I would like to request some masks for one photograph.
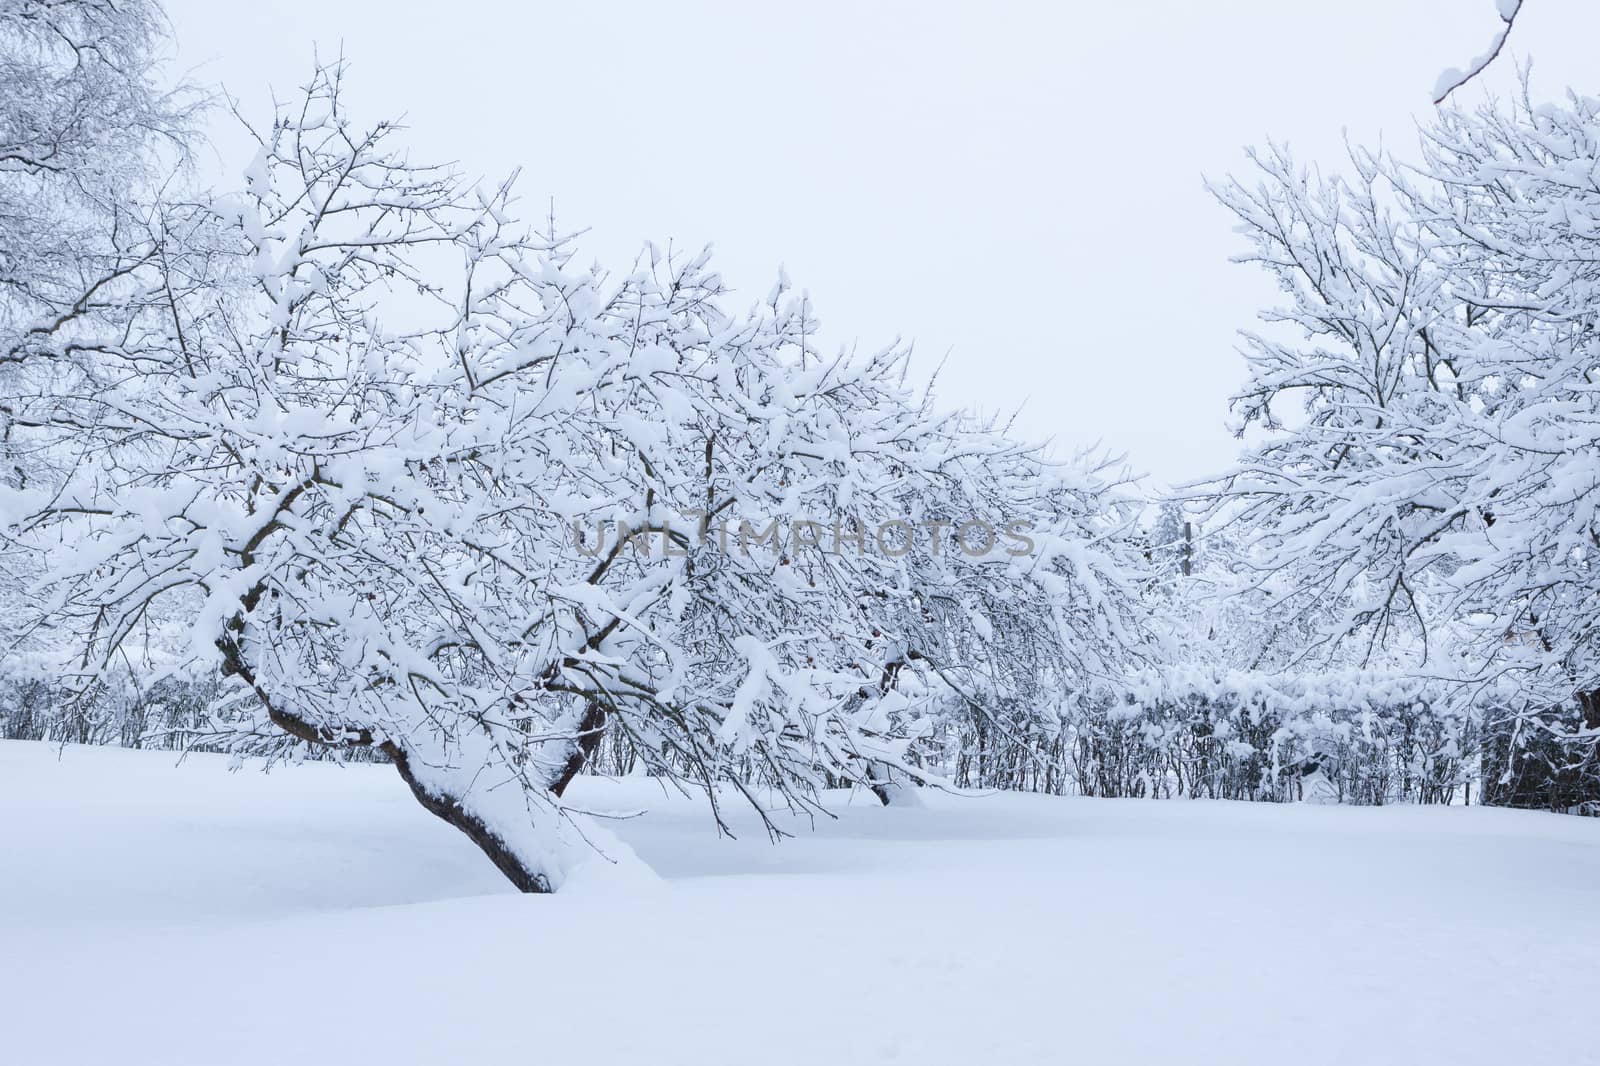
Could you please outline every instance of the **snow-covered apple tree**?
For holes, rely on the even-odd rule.
[[[54,445],[80,455],[56,485],[12,486],[3,502],[12,537],[55,540],[42,618],[86,641],[89,674],[150,653],[214,662],[234,685],[228,725],[240,750],[273,751],[290,744],[381,751],[425,808],[467,834],[521,890],[552,891],[599,857],[630,866],[624,847],[561,798],[603,739],[626,746],[645,769],[702,790],[716,811],[729,788],[766,813],[774,803],[815,807],[820,789],[841,779],[868,784],[888,801],[898,786],[938,777],[910,753],[935,702],[979,676],[1052,676],[1090,686],[1138,650],[1137,603],[1117,544],[1127,506],[968,415],[946,415],[905,383],[907,350],[820,352],[810,305],[784,282],[740,312],[705,256],[650,247],[623,273],[578,267],[572,239],[517,219],[511,183],[487,189],[407,159],[391,125],[355,126],[342,104],[343,67],[325,67],[260,137],[242,192],[163,207],[162,252],[129,274],[133,313],[120,340],[97,351],[94,390],[48,378],[14,396]]]

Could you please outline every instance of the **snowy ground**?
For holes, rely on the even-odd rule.
[[[499,1064],[970,1064],[1081,1063],[1504,1064],[1598,1062],[1592,982],[1600,965],[1600,821],[1474,808],[1323,808],[1213,803],[935,797],[925,809],[885,809],[839,796],[839,820],[773,848],[756,831],[718,842],[699,808],[665,797],[648,782],[590,783],[578,800],[596,808],[651,807],[618,830],[664,878],[633,893],[518,897],[459,835],[421,810],[387,769],[315,766],[229,774],[220,759],[0,742],[0,1062],[25,1066],[64,1064]]]

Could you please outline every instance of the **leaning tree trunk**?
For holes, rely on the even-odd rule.
[[[488,760],[474,760],[464,752],[440,750],[435,761],[391,740],[379,739],[368,728],[328,732],[273,699],[259,684],[233,636],[218,641],[227,672],[238,676],[256,692],[272,722],[286,733],[315,746],[342,748],[373,746],[388,756],[421,806],[467,836],[520,892],[552,893],[569,872],[585,861],[602,858],[595,847],[604,840],[617,852],[611,861],[637,863],[627,848],[602,831],[577,829],[552,790],[532,796],[524,779],[510,776],[500,781],[482,779]],[[557,780],[563,789],[593,749],[593,742],[585,748],[580,740],[581,757],[577,752]],[[454,774],[445,768],[456,763]],[[461,772],[464,765],[474,772]]]
[[[473,733],[448,739],[437,747],[416,748],[387,740],[382,746],[421,806],[466,835],[519,891],[533,893],[557,892],[581,874],[584,881],[624,874],[636,880],[654,877],[626,844],[585,816],[564,808],[550,781],[528,777],[528,767],[510,765],[489,740]]]
[[[389,756],[416,799],[427,810],[466,835],[519,891],[527,893],[547,893],[553,891],[549,877],[505,838],[506,834],[497,829],[459,797],[452,796],[417,773],[408,754],[390,742],[381,746]]]

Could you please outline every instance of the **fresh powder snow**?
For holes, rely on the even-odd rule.
[[[1,942],[5,1061],[28,1066],[335,1063],[468,1064],[531,1060],[596,1064],[972,1064],[1091,1063],[1495,1064],[1593,1062],[1592,1014],[1583,1006],[1600,938],[1600,821],[1479,807],[1365,807],[926,793],[923,808],[882,807],[869,793],[832,792],[829,817],[774,846],[748,814],[730,813],[738,840],[718,839],[703,809],[646,779],[580,779],[569,796],[589,811],[646,812],[609,824],[662,878],[533,897],[516,893],[463,836],[418,807],[390,767],[315,764],[233,772],[216,756],[0,742]]]

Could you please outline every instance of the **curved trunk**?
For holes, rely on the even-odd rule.
[[[538,867],[531,856],[526,856],[491,825],[484,815],[450,790],[418,773],[409,753],[391,741],[380,741],[367,729],[329,733],[274,702],[256,680],[235,639],[227,637],[217,642],[224,655],[226,672],[237,675],[254,690],[275,726],[302,741],[324,747],[357,747],[374,745],[389,757],[421,806],[466,835],[521,892],[545,894],[554,890],[548,871]]]
[[[498,833],[478,814],[469,808],[458,798],[431,787],[414,773],[407,755],[393,744],[385,743],[382,748],[391,758],[413,795],[424,808],[460,831],[473,841],[519,891],[527,893],[546,893],[554,891],[546,873],[533,867]]]

